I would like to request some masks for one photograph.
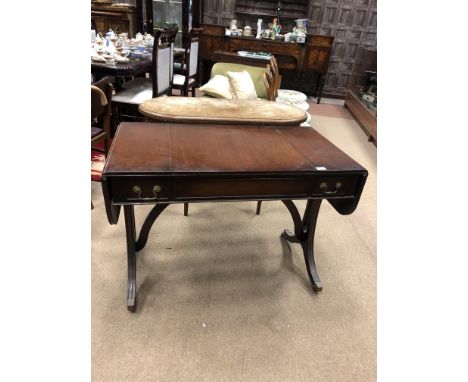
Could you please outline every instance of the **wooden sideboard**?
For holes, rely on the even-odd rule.
[[[91,19],[99,33],[104,34],[110,29],[117,33],[128,33],[130,37],[134,37],[138,30],[138,15],[135,7],[104,4],[92,3],[91,8]]]
[[[319,104],[327,72],[333,44],[334,36],[308,35],[305,44],[267,39],[257,39],[253,37],[235,37],[225,36],[225,26],[202,24],[203,31],[201,36],[200,55],[203,83],[208,80],[212,64],[213,53],[218,50],[231,52],[244,51],[269,52],[275,56],[282,76],[282,87],[302,91],[309,95],[316,97]]]

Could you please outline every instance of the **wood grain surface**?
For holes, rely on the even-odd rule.
[[[117,174],[162,174],[166,173],[243,174],[274,174],[303,172],[312,173],[325,173],[335,171],[358,172],[366,170],[311,128],[298,126],[290,127],[269,127],[237,125],[203,125],[152,123],[133,123],[127,122],[121,124],[109,154],[108,160],[103,171],[104,175]]]

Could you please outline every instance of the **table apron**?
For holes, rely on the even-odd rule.
[[[112,202],[118,204],[141,204],[159,202],[165,203],[189,201],[242,200],[295,199],[318,198],[322,199],[341,198],[353,198],[356,194],[360,178],[359,174],[326,174],[308,177],[275,177],[249,178],[183,177],[126,176],[111,178],[112,188]],[[155,186],[158,191],[154,193]]]

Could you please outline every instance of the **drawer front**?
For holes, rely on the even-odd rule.
[[[252,41],[238,40],[233,39],[229,41],[229,48],[231,51],[242,50],[246,50],[263,51],[268,52],[274,54],[290,55],[299,56],[301,52],[301,47],[293,44],[273,43],[274,42],[251,40]]]
[[[312,191],[312,195],[320,195],[326,198],[340,197],[347,196],[354,196],[358,184],[359,176],[341,176],[337,176],[319,177],[313,182]]]
[[[190,200],[251,199],[270,199],[315,197],[328,198],[341,198],[355,195],[360,175],[338,175],[315,175],[305,178],[223,178],[159,177],[112,177],[108,180],[112,190],[112,199],[115,204],[128,203],[139,204]]]
[[[114,178],[111,180],[112,184],[112,195],[114,203],[123,203],[127,202],[136,203],[149,203],[159,201],[166,201],[170,199],[172,192],[172,186],[169,180],[162,178],[130,177],[124,177],[120,178]]]
[[[224,198],[245,199],[257,197],[260,198],[278,198],[285,197],[289,198],[318,197],[328,198],[350,196],[354,195],[356,188],[358,176],[334,176],[330,177],[312,177],[308,179],[300,178],[274,178],[252,179],[179,179],[174,182],[174,198],[177,200],[190,199],[209,199]]]

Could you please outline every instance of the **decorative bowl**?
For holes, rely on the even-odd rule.
[[[299,28],[303,28],[307,27],[308,21],[308,19],[297,19],[295,20],[296,24],[296,27]]]

